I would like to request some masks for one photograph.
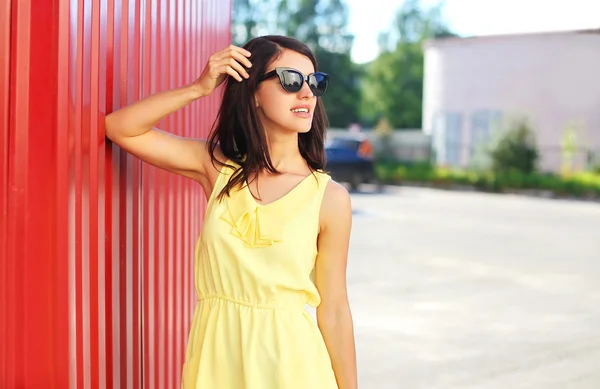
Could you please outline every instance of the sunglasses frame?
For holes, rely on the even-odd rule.
[[[300,92],[301,88],[296,91],[291,91],[286,89],[284,79],[284,72],[288,71],[295,73],[299,75],[301,79],[301,86],[305,82],[308,84],[310,89],[314,96],[319,97],[325,94],[328,88],[329,80],[329,74],[322,72],[318,72],[312,73],[306,76],[303,73],[296,69],[287,67],[278,67],[260,77],[259,77],[258,81],[261,82],[274,77],[278,76],[281,85],[284,90],[290,93],[295,93]],[[314,75],[319,75],[323,76],[326,83],[324,90],[319,94],[316,92],[318,88],[313,88],[309,82],[311,77],[316,76]]]

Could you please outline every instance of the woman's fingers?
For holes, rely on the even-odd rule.
[[[220,84],[223,75],[229,75],[241,82],[245,78],[249,78],[249,75],[245,67],[249,68],[253,64],[247,59],[251,54],[249,51],[233,45],[212,55],[208,63],[208,72],[214,80],[217,80],[217,84]]]
[[[246,59],[251,56],[250,52],[242,48],[232,45],[218,52],[213,55],[215,59],[219,60],[234,56],[240,59]]]
[[[243,80],[239,73],[230,66],[228,65],[226,65],[221,68],[224,69],[224,73],[228,74],[237,80],[237,81],[242,82]]]
[[[238,62],[233,58],[231,58],[227,60],[224,60],[225,64],[232,68],[233,69],[240,75],[247,79],[248,77],[249,79],[249,75],[245,68]]]
[[[232,51],[231,53],[231,57],[235,59],[238,62],[249,68],[252,67],[252,63],[250,61],[242,52],[236,51]]]
[[[248,59],[245,53],[249,53],[242,49],[233,47],[235,48],[226,49],[215,56],[215,61],[219,62],[223,60],[234,60],[244,65],[249,68],[253,65]],[[233,68],[233,64],[231,61],[230,64]]]

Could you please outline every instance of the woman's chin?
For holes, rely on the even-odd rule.
[[[297,126],[299,127],[288,127],[286,132],[293,133],[297,133],[299,134],[304,133],[308,133],[311,129],[311,127]]]
[[[299,124],[293,125],[295,124],[288,123],[288,125],[278,125],[280,126],[275,125],[267,127],[271,129],[271,131],[281,133],[296,134],[307,133],[311,131],[312,125],[303,124]]]
[[[308,133],[311,129],[311,127],[306,128],[306,127],[302,128],[301,128],[296,132],[301,133]]]

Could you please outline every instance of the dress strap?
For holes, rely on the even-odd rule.
[[[331,179],[331,176],[326,173],[322,171],[316,171],[315,174],[317,178],[317,182],[318,186],[317,191],[317,196],[319,200],[319,202],[321,202],[325,191],[328,184]]]
[[[218,175],[213,187],[211,195],[208,202],[211,202],[217,197],[228,182],[231,176],[235,170],[230,167],[233,165],[236,170],[238,167],[234,162],[228,159],[225,163],[221,168]]]

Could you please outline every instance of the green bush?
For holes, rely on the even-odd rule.
[[[492,169],[496,174],[508,175],[514,178],[514,174],[524,173],[525,174],[532,174],[536,169],[537,162],[539,157],[534,133],[529,124],[525,119],[517,119],[509,123],[505,130],[500,133],[500,137],[492,146],[490,152],[490,156],[492,160]]]
[[[405,164],[381,163],[376,166],[377,177],[383,182],[398,184],[407,183],[420,183],[442,188],[449,188],[459,185],[467,185],[481,191],[492,192],[499,192],[513,190],[540,190],[549,191],[559,196],[586,197],[593,197],[600,198],[600,174],[588,173],[578,173],[564,178],[558,175],[535,173],[527,174],[514,170],[505,173],[483,172],[443,168],[437,168],[428,163]]]

